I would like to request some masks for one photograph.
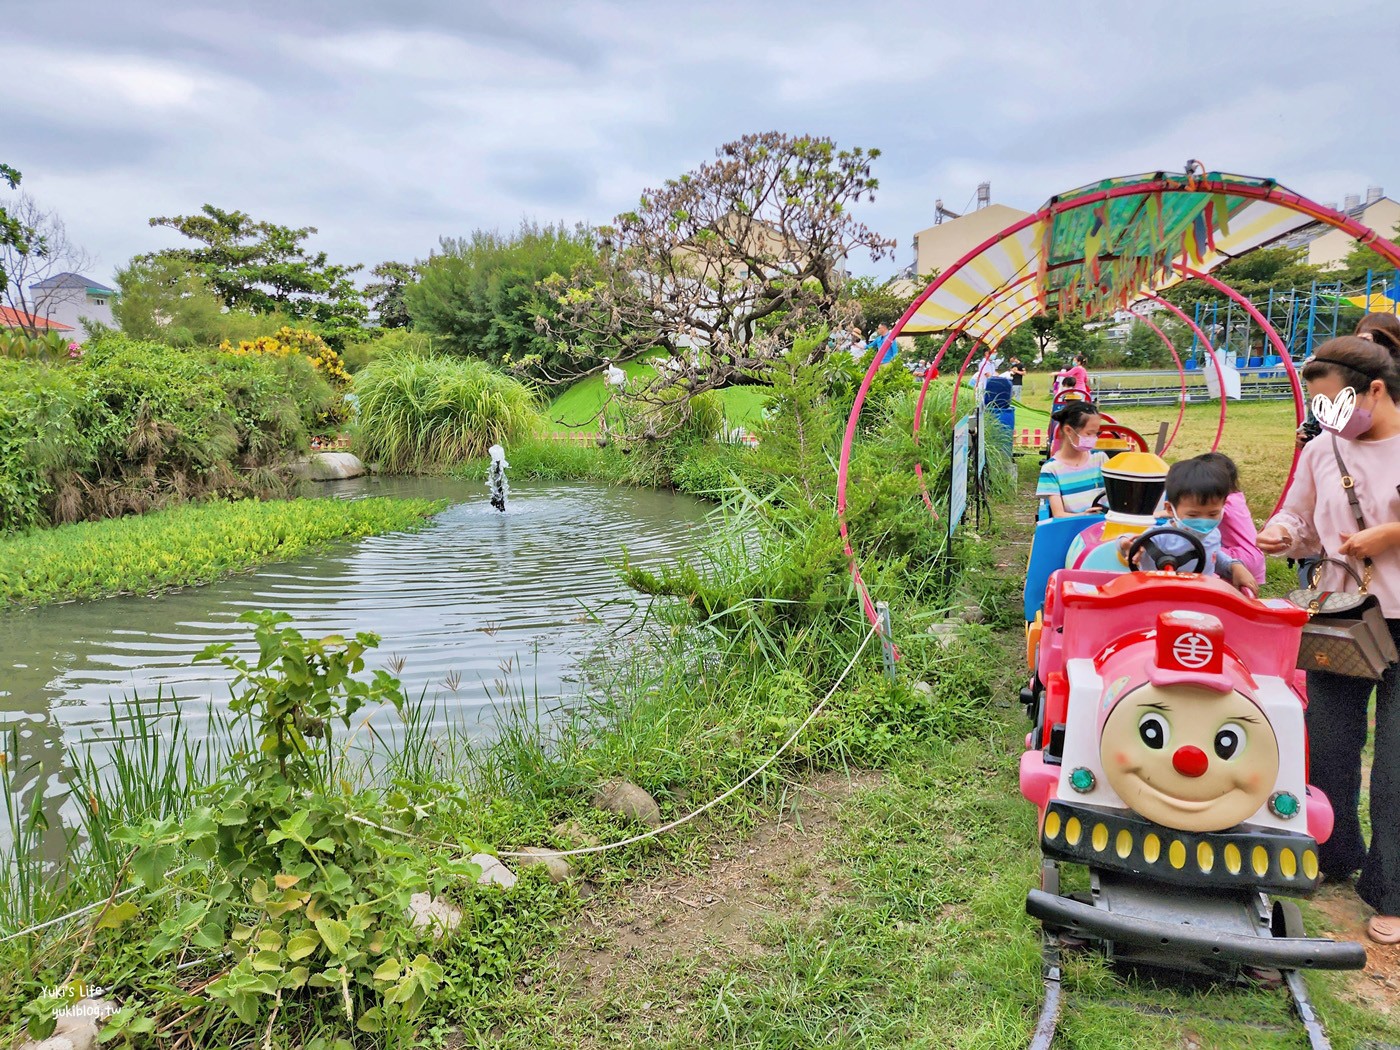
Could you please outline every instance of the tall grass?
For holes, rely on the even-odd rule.
[[[485,455],[491,444],[508,444],[535,432],[540,419],[535,395],[530,389],[479,360],[394,354],[373,362],[355,378],[360,427],[357,447],[362,457],[389,473],[437,472],[468,458]]]

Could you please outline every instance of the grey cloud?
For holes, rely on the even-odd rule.
[[[243,0],[237,5],[127,0],[118,9],[85,0],[45,0],[8,16],[7,55],[29,56],[28,74],[7,81],[8,119],[0,159],[25,171],[25,189],[67,217],[70,233],[111,265],[169,240],[144,220],[214,202],[282,222],[320,227],[315,246],[346,262],[423,257],[442,235],[517,224],[521,216],[601,222],[633,204],[643,189],[704,162],[724,140],[766,129],[831,135],[842,145],[880,146],[878,198],[859,217],[899,242],[904,263],[911,233],[930,223],[934,197],[959,207],[984,177],[993,180],[993,199],[1028,209],[1065,188],[1101,177],[1178,166],[1193,156],[1214,167],[1273,177],[1308,195],[1328,199],[1400,178],[1393,136],[1358,136],[1355,120],[1382,84],[1357,52],[1397,33],[1397,14],[1361,0],[1236,0],[1144,11],[1106,0],[1018,0],[973,11],[915,2],[700,2],[679,6],[628,0],[573,3],[437,0]]]

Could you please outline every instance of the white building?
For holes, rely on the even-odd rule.
[[[80,274],[64,272],[29,285],[32,313],[37,317],[74,328],[76,341],[85,341],[90,334],[83,322],[84,318],[115,327],[111,306],[118,291]]]

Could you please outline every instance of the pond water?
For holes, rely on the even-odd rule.
[[[648,490],[576,484],[515,482],[505,514],[491,509],[483,483],[443,479],[362,479],[314,486],[317,497],[411,496],[455,501],[421,530],[350,541],[311,556],[157,598],[127,597],[66,604],[0,616],[0,729],[20,731],[20,787],[56,798],[75,748],[110,746],[112,701],[131,694],[147,705],[160,696],[177,698],[192,736],[202,735],[208,712],[228,703],[230,674],[218,665],[192,664],[192,657],[211,642],[232,642],[238,652],[255,653],[250,627],[236,618],[249,609],[280,609],[293,615],[293,626],[316,636],[374,631],[383,639],[366,664],[396,672],[411,697],[436,701],[436,715],[483,737],[491,732],[495,704],[526,701],[542,709],[557,708],[578,692],[579,666],[638,611],[631,592],[620,582],[617,566],[625,553],[639,565],[661,564],[694,547],[707,509],[696,499]]]

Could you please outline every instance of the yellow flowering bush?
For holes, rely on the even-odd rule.
[[[219,348],[224,352],[240,356],[254,355],[285,356],[296,354],[303,356],[339,390],[350,386],[351,378],[339,354],[313,331],[284,326],[271,336],[260,336],[253,340],[241,340],[235,345],[225,340]]]
[[[220,346],[221,351],[237,356],[305,357],[316,371],[328,380],[337,393],[345,394],[351,386],[351,377],[340,355],[313,331],[284,326],[272,335],[258,337],[252,340],[240,340],[236,345],[226,340]],[[338,430],[349,418],[349,405],[341,399],[316,422],[326,431]]]

